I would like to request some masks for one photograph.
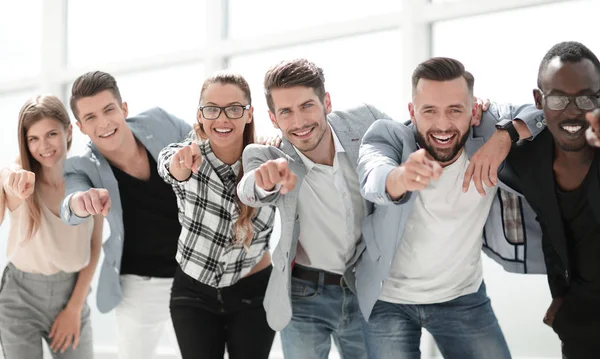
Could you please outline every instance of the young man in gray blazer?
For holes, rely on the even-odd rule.
[[[541,232],[531,208],[520,198],[512,199],[510,193],[498,191],[497,169],[510,151],[512,143],[539,133],[544,126],[542,113],[533,106],[512,107],[504,105],[492,106],[483,116],[481,126],[470,128],[470,121],[476,110],[473,101],[473,77],[458,60],[446,58],[432,58],[419,65],[412,74],[413,97],[409,107],[412,122],[409,126],[388,121],[376,121],[367,132],[360,149],[359,168],[361,192],[365,198],[375,204],[375,211],[366,218],[363,228],[366,250],[356,265],[357,290],[365,319],[365,332],[369,358],[388,358],[413,359],[420,358],[420,339],[423,326],[433,335],[442,354],[449,358],[474,359],[510,359],[509,350],[486,293],[482,270],[481,253],[482,246],[509,270],[534,273],[544,272],[542,253],[540,249]],[[490,171],[480,172],[479,157],[490,155],[488,149],[495,151],[496,160],[491,161]],[[473,171],[477,189],[469,184]],[[514,251],[501,250],[512,243]],[[522,267],[510,267],[513,262],[521,262]],[[537,249],[527,245],[537,243]]]
[[[360,292],[357,298],[354,289],[354,265],[364,249],[361,227],[365,215],[370,213],[372,205],[360,198],[357,174],[357,161],[360,142],[367,128],[377,119],[388,119],[386,115],[366,104],[346,111],[333,111],[330,95],[325,91],[323,71],[313,63],[303,59],[280,63],[269,70],[265,77],[265,89],[269,112],[273,125],[281,130],[284,138],[279,148],[254,145],[246,148],[243,157],[245,174],[238,186],[238,195],[245,204],[252,206],[276,205],[281,214],[282,232],[280,240],[273,254],[274,269],[271,276],[264,303],[269,323],[273,329],[281,331],[284,354],[287,359],[302,358],[328,358],[332,336],[343,358],[367,358],[359,308]]]
[[[128,119],[127,103],[122,101],[116,81],[110,74],[97,71],[83,74],[74,82],[70,104],[79,129],[92,140],[83,154],[69,158],[65,166],[66,196],[61,206],[61,217],[68,224],[77,225],[87,216],[102,213],[108,220],[110,235],[103,244],[104,258],[101,268],[97,292],[97,307],[103,314],[116,308],[119,359],[145,359],[154,357],[155,348],[166,327],[173,334],[169,310],[170,290],[176,267],[175,255],[180,229],[176,200],[173,190],[158,176],[156,161],[159,152],[170,143],[183,141],[191,131],[190,125],[159,108],[155,108]]]
[[[371,106],[365,105],[346,111],[332,112],[331,96],[325,91],[323,71],[313,63],[303,59],[279,63],[269,70],[265,77],[265,89],[270,118],[274,126],[282,131],[284,139],[279,148],[254,145],[246,148],[243,155],[244,176],[238,187],[238,195],[244,203],[251,206],[276,205],[281,213],[282,233],[280,241],[273,254],[274,269],[270,278],[264,303],[269,323],[274,330],[282,330],[281,336],[285,359],[302,358],[328,358],[332,335],[343,358],[367,358],[357,298],[350,288],[354,283],[351,268],[364,248],[361,240],[361,223],[367,212],[367,203],[359,194],[356,166],[360,141],[367,128],[376,120],[388,117]]]

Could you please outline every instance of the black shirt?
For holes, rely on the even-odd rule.
[[[132,274],[142,276],[170,278],[174,276],[177,264],[175,259],[178,239],[181,229],[178,219],[178,209],[175,195],[171,186],[164,182],[158,173],[156,162],[151,154],[147,151],[150,168],[150,177],[148,181],[138,179],[113,166],[111,166],[118,184],[123,213],[124,237],[124,242],[120,274]]]
[[[557,188],[557,197],[566,236],[569,259],[571,264],[572,280],[574,285],[581,285],[588,286],[593,285],[596,289],[600,290],[600,279],[598,275],[600,267],[600,226],[595,219],[594,214],[589,201],[588,194],[589,182],[597,170],[595,160],[586,177],[579,188],[572,191],[565,192]]]

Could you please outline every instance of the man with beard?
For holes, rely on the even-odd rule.
[[[360,141],[373,121],[387,117],[371,106],[364,105],[345,111],[332,111],[331,95],[325,91],[323,70],[305,59],[281,62],[269,70],[265,77],[265,91],[271,119],[275,127],[281,129],[284,139],[280,148],[253,145],[246,148],[243,157],[245,174],[238,186],[238,195],[245,204],[252,206],[276,205],[281,214],[281,238],[273,253],[273,269],[264,302],[269,322],[273,329],[280,330],[285,359],[302,358],[328,358],[332,336],[343,358],[367,358],[359,306],[368,306],[372,295],[370,290],[355,291],[355,275],[363,277],[363,282],[378,283],[387,275],[387,271],[362,273],[355,266],[357,258],[363,253],[365,246],[362,223],[366,215],[372,212],[372,204],[360,197],[357,164]],[[498,147],[492,141],[484,146],[478,145],[479,164],[474,172],[479,177],[490,168],[490,163],[500,163]],[[503,117],[529,119],[532,124],[541,121],[538,110],[520,109],[518,116],[511,108],[506,107]],[[484,116],[500,116],[498,109],[492,109]],[[399,218],[393,218],[381,227],[393,226]],[[505,138],[498,136],[505,148],[510,148],[510,141],[504,143]],[[480,111],[471,116],[479,122]],[[389,120],[381,120],[391,124],[396,123]],[[465,126],[469,127],[470,115]]]
[[[508,156],[508,163],[516,172],[524,195],[538,215],[543,233],[543,246],[547,269],[549,285],[553,300],[543,321],[552,327],[563,342],[563,354],[569,359],[600,357],[600,223],[600,185],[599,166],[600,156],[598,147],[599,121],[598,112],[592,113],[599,105],[600,81],[600,61],[586,46],[576,42],[563,42],[552,47],[542,60],[538,75],[538,88],[533,91],[536,106],[544,112],[548,130],[543,132],[534,142],[519,146]],[[589,127],[585,119],[586,115],[594,126]],[[590,144],[586,143],[586,127]]]
[[[497,243],[506,242],[503,221],[489,217],[490,209],[497,198],[497,181],[495,173],[484,181],[486,188],[480,191],[473,186],[468,186],[475,159],[474,153],[483,146],[496,152],[500,159],[491,166],[494,173],[509,151],[512,143],[539,133],[543,127],[541,113],[532,106],[513,107],[493,104],[484,115],[480,126],[471,128],[470,121],[476,110],[473,99],[474,78],[459,61],[448,58],[433,58],[418,65],[412,75],[413,95],[409,108],[412,124],[408,126],[390,121],[376,121],[365,134],[359,156],[359,176],[362,196],[375,204],[375,212],[365,219],[363,228],[366,250],[356,265],[357,294],[368,293],[368,301],[361,302],[361,308],[367,321],[364,326],[369,358],[420,358],[420,340],[422,328],[426,328],[433,336],[445,358],[480,359],[510,358],[510,352],[487,296],[482,272],[481,251],[483,242],[491,248]],[[476,165],[475,182],[481,181]]]

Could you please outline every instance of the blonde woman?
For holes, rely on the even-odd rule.
[[[64,194],[63,168],[72,139],[72,129],[66,109],[58,98],[51,96],[37,96],[28,100],[20,110],[18,128],[19,158],[15,167],[2,169],[2,188],[0,192],[0,223],[7,209],[10,217],[10,227],[7,252],[8,264],[4,270],[0,286],[0,342],[5,359],[41,359],[43,355],[41,338],[47,342],[55,359],[93,358],[92,331],[90,321],[90,309],[85,302],[100,253],[102,229],[102,217],[89,218],[82,226],[72,227],[63,223],[59,216],[59,207]]]
[[[269,241],[273,226],[275,209],[271,207],[256,209],[243,205],[236,195],[236,186],[242,176],[241,156],[244,148],[254,142],[254,125],[249,86],[243,77],[229,73],[222,73],[206,80],[202,87],[195,131],[198,142],[190,141],[171,145],[161,151],[158,163],[159,173],[174,189],[178,199],[179,219],[182,227],[176,256],[179,266],[174,279],[170,303],[171,315],[179,345],[183,358],[223,358],[226,347],[230,359],[268,359],[275,333],[266,322],[263,300],[272,267],[269,250]]]

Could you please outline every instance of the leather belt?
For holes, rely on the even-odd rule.
[[[319,270],[307,269],[298,265],[294,265],[292,272],[292,276],[296,278],[312,282],[318,285],[319,281],[319,276],[322,272],[324,276],[324,284],[329,285],[335,285],[346,286],[345,282],[343,282],[343,276],[341,275]]]

